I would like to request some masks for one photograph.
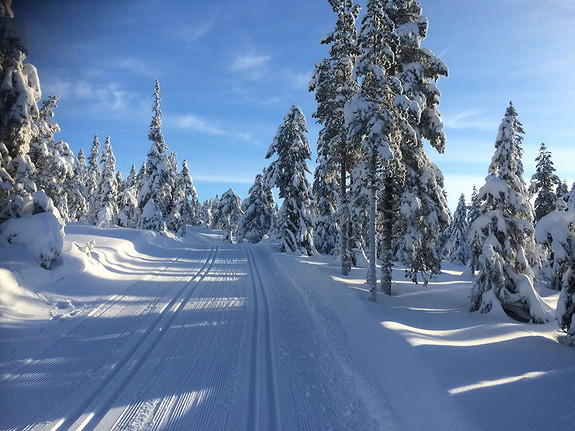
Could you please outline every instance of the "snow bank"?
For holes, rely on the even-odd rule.
[[[0,226],[0,246],[18,245],[27,249],[33,257],[36,262],[46,269],[50,269],[53,263],[59,258],[62,251],[64,231],[64,224],[57,214],[45,212],[34,215],[9,219]]]

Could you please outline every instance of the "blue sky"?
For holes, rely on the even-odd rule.
[[[180,162],[186,158],[201,201],[232,188],[244,198],[256,174],[269,164],[264,155],[290,105],[298,104],[307,117],[310,131],[308,138],[314,152],[319,128],[311,116],[316,107],[314,95],[306,90],[313,65],[327,55],[327,47],[320,45],[320,38],[333,29],[336,18],[326,0],[216,0],[204,2],[193,0],[113,0],[86,1],[54,0],[45,1],[13,0],[14,17],[25,26],[31,43],[28,61],[38,68],[44,96],[59,95],[60,101],[54,117],[63,130],[55,137],[67,141],[76,154],[81,147],[88,153],[95,133],[103,140],[109,134],[119,169],[126,175],[133,162],[139,168],[150,147],[147,134],[152,114],[152,96],[155,77],[159,78],[162,90],[163,130],[166,142]],[[532,175],[541,141],[547,144],[559,176],[570,184],[575,180],[575,48],[575,3],[571,0],[421,0],[425,16],[430,20],[430,30],[424,45],[440,56],[450,69],[450,76],[439,80],[442,113],[448,140],[444,156],[428,149],[428,153],[444,172],[450,206],[453,210],[461,192],[469,199],[472,185],[482,186],[493,151],[498,126],[511,99],[526,130],[524,148],[525,180]]]

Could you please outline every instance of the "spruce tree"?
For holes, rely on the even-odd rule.
[[[314,181],[312,189],[315,200],[314,244],[318,252],[325,254],[333,254],[336,250],[340,238],[337,220],[336,205],[338,201],[338,197],[337,184],[333,180],[333,176],[329,174],[329,170],[326,158],[318,158],[318,164],[315,171],[314,177]],[[342,251],[340,247],[340,256]]]
[[[264,181],[266,170],[264,169],[262,173],[257,175],[252,186],[250,187],[245,210],[239,224],[238,233],[239,240],[246,240],[253,243],[259,243],[271,228],[273,213],[275,203],[271,189],[265,185]]]
[[[279,228],[280,250],[293,252],[300,251],[312,255],[314,247],[313,238],[313,224],[311,210],[311,188],[306,177],[306,173],[311,173],[306,161],[311,158],[311,150],[305,135],[308,131],[305,117],[299,107],[294,105],[290,108],[278,130],[271,145],[267,151],[266,158],[270,158],[277,153],[277,159],[270,164],[266,176],[266,184],[279,188],[279,197],[284,200],[280,212]]]
[[[479,191],[478,197],[482,203],[480,216],[472,225],[470,235],[472,251],[477,263],[479,271],[474,284],[471,297],[471,311],[489,312],[498,302],[508,314],[517,319],[540,323],[548,321],[544,303],[533,287],[534,276],[531,266],[536,260],[533,221],[533,213],[523,178],[522,152],[523,128],[517,117],[517,113],[511,102],[500,125],[495,145],[495,154],[492,159],[486,183]]]
[[[392,46],[397,43],[393,30],[393,24],[384,8],[384,2],[380,0],[368,0],[366,13],[362,20],[358,43],[360,54],[355,65],[355,73],[361,83],[358,91],[345,108],[345,117],[349,140],[362,149],[362,157],[356,169],[357,176],[353,179],[364,185],[369,194],[369,220],[368,227],[369,261],[367,280],[370,290],[369,299],[375,302],[377,281],[376,268],[376,200],[378,188],[383,188],[385,207],[381,209],[387,214],[384,222],[389,222],[391,194],[392,171],[397,165],[394,160],[400,158],[398,109],[396,109],[396,97],[401,91],[401,83],[392,76],[395,62]],[[384,229],[386,238],[382,258],[382,287],[387,293],[391,293],[391,270],[393,255],[388,224]]]
[[[464,195],[462,194],[459,199],[458,204],[453,216],[453,220],[449,229],[450,234],[445,245],[443,254],[444,254],[445,259],[453,263],[463,264],[467,264],[469,255],[467,243],[468,228],[467,219],[467,208]]]
[[[555,317],[560,327],[566,334],[564,341],[570,345],[575,346],[575,204],[570,207],[565,206],[563,211],[554,211],[543,217],[536,226],[536,233],[537,241],[545,245],[552,251],[553,259],[551,263],[552,275],[551,287],[561,291],[557,305]]]
[[[96,136],[95,134],[88,161],[86,187],[86,194],[88,201],[88,220],[92,225],[97,223],[99,209],[100,209],[98,201],[98,189],[101,179],[101,171],[99,163],[100,157],[99,151],[100,145],[97,134]]]
[[[101,175],[98,190],[96,204],[97,216],[96,223],[98,226],[109,227],[115,223],[118,212],[118,188],[115,165],[115,159],[110,141],[109,135],[105,141],[102,151],[101,161],[102,167]]]
[[[422,275],[425,285],[430,277],[439,273],[441,260],[437,252],[436,244],[439,234],[447,228],[450,218],[447,202],[443,188],[443,176],[439,168],[431,162],[424,150],[423,139],[427,140],[433,148],[440,153],[444,153],[446,140],[440,113],[438,108],[440,93],[436,85],[437,80],[442,76],[448,76],[448,70],[443,61],[428,49],[420,46],[427,35],[428,21],[423,15],[419,2],[412,0],[389,0],[384,3],[389,18],[393,23],[393,33],[395,37],[391,39],[395,63],[395,76],[401,83],[402,91],[395,103],[405,111],[406,117],[399,126],[401,131],[401,174],[394,179],[400,186],[398,199],[391,198],[387,193],[389,210],[384,213],[390,220],[396,212],[393,208],[393,202],[399,202],[399,218],[394,225],[399,229],[396,233],[399,260],[406,265],[406,276],[417,282],[418,273]],[[384,221],[384,226],[392,221]]]
[[[551,157],[551,153],[547,148],[543,142],[540,147],[539,154],[536,159],[536,172],[531,178],[531,183],[528,190],[531,196],[536,196],[534,204],[535,218],[535,222],[537,222],[546,215],[553,211],[556,207],[557,197],[555,190],[561,183],[560,178],[554,173],[555,171]]]
[[[9,6],[2,10],[2,27],[0,33],[0,98],[0,181],[0,223],[12,217],[18,217],[32,210],[33,201],[32,194],[37,190],[33,178],[34,165],[29,156],[30,144],[35,135],[33,120],[39,116],[37,104],[41,97],[41,90],[36,68],[32,65],[24,61],[29,52],[24,31],[13,18],[13,14]]]
[[[360,7],[351,0],[328,0],[333,10],[338,16],[335,30],[322,39],[321,44],[330,45],[329,57],[316,64],[313,76],[309,84],[309,90],[314,91],[318,107],[313,116],[324,126],[320,133],[318,143],[318,168],[315,173],[314,190],[319,218],[316,223],[316,246],[319,252],[330,253],[339,241],[342,274],[346,275],[351,267],[351,257],[349,233],[350,229],[350,210],[348,200],[348,178],[356,162],[355,150],[348,139],[345,125],[344,110],[345,104],[349,102],[359,87],[353,72],[355,60],[359,54],[357,43],[357,31],[355,23],[359,15]],[[339,239],[333,235],[339,232]]]
[[[152,214],[152,210],[159,209],[160,213],[159,217],[163,222],[169,213],[172,187],[172,179],[170,175],[170,162],[168,154],[168,148],[165,143],[161,128],[161,122],[162,112],[160,106],[160,87],[159,82],[156,78],[155,84],[153,114],[148,135],[148,138],[151,143],[151,147],[147,158],[145,172],[140,181],[138,200],[138,205],[144,219],[138,224],[141,226],[157,226],[160,230],[162,227],[162,223],[156,224],[157,214]],[[146,216],[144,216],[144,209],[150,199],[154,199],[154,205],[148,206]]]
[[[223,194],[218,203],[218,213],[219,215],[217,228],[226,232],[225,239],[231,242],[234,242],[234,236],[238,228],[242,214],[241,205],[241,198],[231,189]]]

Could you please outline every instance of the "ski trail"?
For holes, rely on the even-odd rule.
[[[273,341],[271,334],[273,332],[270,303],[251,247],[245,247],[247,259],[249,265],[255,313],[254,313],[251,355],[250,383],[248,399],[248,420],[246,426],[246,430],[265,429],[277,430],[281,429],[280,409],[275,367]]]
[[[47,429],[54,428],[49,421],[56,417],[56,424],[66,415],[57,415],[57,411],[78,403],[89,390],[81,390],[86,386],[98,385],[108,373],[114,372],[120,360],[121,352],[134,346],[143,335],[157,313],[166,309],[165,298],[173,296],[171,291],[178,288],[189,276],[171,274],[175,264],[194,264],[194,260],[186,261],[182,254],[153,276],[135,283],[121,294],[113,297],[99,307],[50,347],[6,378],[0,385],[0,393],[9,394],[0,411],[0,430]]]
[[[202,430],[223,429],[227,428],[231,398],[235,388],[241,341],[245,319],[245,265],[238,252],[237,247],[230,247],[220,252],[218,260],[204,280],[200,283],[181,314],[173,323],[169,336],[164,338],[132,383],[128,385],[118,399],[117,405],[125,406],[121,412],[110,412],[100,423],[96,429],[133,430]]]
[[[64,426],[78,431],[93,429],[94,424],[105,414],[124,387],[133,377],[151,354],[186,303],[199,283],[210,270],[216,258],[218,247],[214,247],[203,266],[177,293],[172,299],[160,312],[152,324],[145,330],[140,339],[131,349],[126,352],[122,358],[104,378],[98,387],[90,392],[86,398],[79,405],[77,410],[61,419],[49,431],[55,431]]]

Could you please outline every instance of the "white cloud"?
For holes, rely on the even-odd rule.
[[[180,37],[186,42],[191,43],[200,40],[210,32],[214,26],[214,19],[208,19],[202,23],[196,24],[198,25],[187,26],[180,31]]]
[[[166,122],[175,127],[182,129],[190,130],[211,135],[224,135],[227,133],[222,129],[216,123],[205,120],[193,114],[188,114],[186,115],[164,117]]]
[[[227,130],[221,127],[219,123],[208,119],[202,118],[194,114],[187,114],[185,115],[172,115],[164,117],[164,123],[170,127],[174,127],[179,129],[192,131],[213,136],[222,136],[231,137],[246,142],[251,142],[255,139],[252,134],[248,132],[234,131]]]
[[[271,61],[272,57],[268,55],[256,54],[244,54],[236,57],[232,62],[230,66],[230,72],[242,74],[248,79],[256,81],[262,79],[265,73],[267,65]]]
[[[288,80],[293,87],[302,89],[307,91],[308,85],[311,78],[312,73],[311,71],[305,72],[297,72],[289,70],[283,71],[283,76]]]
[[[470,129],[490,132],[491,131],[495,133],[498,129],[498,121],[486,115],[483,111],[473,110],[468,110],[451,115],[450,113],[443,112],[442,115],[445,126],[447,128],[458,130],[466,129]]]

